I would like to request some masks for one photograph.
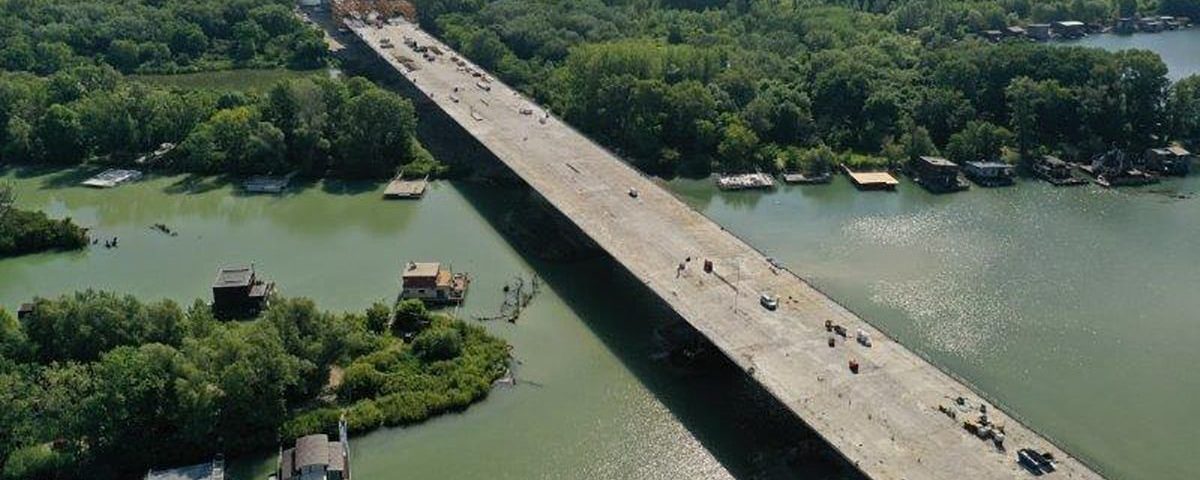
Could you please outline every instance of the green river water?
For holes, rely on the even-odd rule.
[[[517,277],[538,274],[543,289],[517,323],[491,322],[487,326],[513,344],[520,386],[497,388],[488,399],[460,414],[448,415],[414,427],[383,430],[353,439],[353,464],[356,479],[440,478],[644,478],[649,479],[750,477],[797,471],[821,477],[846,477],[836,462],[818,454],[794,468],[773,460],[811,436],[762,402],[756,390],[731,369],[700,375],[683,375],[654,360],[653,329],[670,317],[636,285],[604,259],[570,263],[547,263],[523,256],[510,246],[491,223],[511,206],[512,188],[438,182],[421,202],[381,201],[381,184],[317,184],[283,197],[239,195],[229,186],[187,185],[185,177],[155,178],[105,191],[73,187],[83,176],[80,172],[28,175],[9,173],[0,180],[14,182],[21,207],[43,209],[55,217],[70,216],[102,238],[119,237],[119,249],[96,246],[79,253],[51,253],[0,260],[0,303],[11,311],[34,295],[51,296],[85,288],[99,288],[185,302],[207,297],[218,265],[251,261],[287,295],[313,297],[324,309],[358,309],[398,293],[400,264],[408,260],[441,260],[475,277],[468,300],[459,315],[495,315],[503,299],[502,286]],[[262,480],[275,463],[274,452],[263,452],[262,457],[232,462],[232,478]],[[174,238],[148,228],[162,222],[180,233]]]
[[[440,259],[476,276],[463,315],[492,314],[501,301],[500,287],[517,275],[539,274],[544,290],[517,324],[487,324],[514,344],[522,386],[501,389],[468,411],[409,428],[384,430],[354,439],[354,465],[358,478],[720,478],[802,473],[821,478],[850,476],[819,455],[790,470],[760,459],[779,456],[798,435],[773,409],[758,406],[751,388],[732,371],[685,377],[653,360],[651,330],[668,316],[605,260],[550,264],[526,257],[508,245],[490,222],[509,207],[508,188],[442,182],[420,202],[384,202],[376,185],[320,183],[283,197],[242,196],[225,187],[185,194],[181,177],[158,178],[106,191],[61,186],[80,177],[70,173],[7,177],[17,185],[20,205],[74,218],[103,237],[119,236],[119,249],[36,255],[0,261],[0,301],[9,309],[29,297],[97,287],[183,301],[204,297],[217,265],[252,261],[287,294],[309,296],[330,309],[355,309],[396,293],[398,264],[409,259]],[[1200,189],[1200,178],[1173,180],[1149,189],[1055,188],[1033,181],[1002,189],[975,189],[954,195],[932,196],[906,183],[895,193],[855,191],[839,177],[829,186],[785,187],[771,193],[722,193],[706,180],[677,180],[667,183],[682,199],[785,263],[905,343],[961,376],[1114,478],[1197,478],[1200,419],[1191,414],[1200,390],[1198,342],[1200,199],[1180,198]],[[236,462],[235,478],[259,478],[274,462],[267,451],[261,459]],[[147,228],[161,221],[181,233],[172,238]]]

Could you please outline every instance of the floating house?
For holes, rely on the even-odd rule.
[[[1131,34],[1137,29],[1137,23],[1135,19],[1130,17],[1122,17],[1117,20],[1114,26],[1114,31],[1119,34]]]
[[[1022,38],[1027,36],[1026,29],[1019,26],[1009,26],[1003,30],[1006,37],[1013,38]]]
[[[1178,146],[1169,146],[1171,147],[1148,149],[1144,157],[1146,168],[1151,171],[1158,173],[1169,175],[1177,175],[1182,176],[1187,175],[1190,171],[1194,157],[1188,150]]]
[[[1165,29],[1165,25],[1156,17],[1144,17],[1138,21],[1138,29],[1143,32],[1150,33],[1157,33],[1162,31]]]
[[[1137,186],[1158,183],[1157,177],[1135,166],[1129,161],[1125,152],[1117,148],[1108,152],[1096,156],[1090,165],[1081,166],[1082,170],[1094,177],[1097,184],[1105,187],[1128,186]]]
[[[348,436],[346,423],[343,419],[339,424],[339,433],[337,441],[331,441],[326,434],[315,434],[302,437],[297,439],[294,447],[281,451],[276,473],[269,478],[273,480],[351,480],[351,474]]]
[[[270,296],[274,291],[275,283],[267,282],[257,276],[254,267],[250,266],[236,266],[220,268],[212,287],[213,299],[212,308],[215,315],[226,318],[253,316],[265,308]]]
[[[1052,37],[1052,26],[1049,24],[1029,24],[1026,29],[1028,37],[1039,41],[1049,41]]]
[[[469,276],[464,273],[455,274],[451,269],[436,262],[408,262],[405,266],[402,276],[402,284],[401,299],[419,299],[425,302],[435,304],[458,304],[464,300],[469,286]]]
[[[22,303],[19,307],[17,311],[17,319],[22,320],[34,313],[35,307],[35,303]]]
[[[717,186],[722,190],[768,189],[776,187],[774,181],[769,174],[761,173],[746,173],[748,174],[726,175],[720,175],[717,179]]]
[[[1085,180],[1074,176],[1071,165],[1055,156],[1045,155],[1035,161],[1032,168],[1035,174],[1040,178],[1056,186],[1068,186],[1083,185],[1089,183]]]
[[[1061,38],[1068,39],[1080,38],[1086,35],[1086,25],[1080,21],[1067,20],[1065,21],[1057,21],[1052,24],[1053,34]]]
[[[819,174],[807,173],[786,173],[782,175],[784,182],[791,184],[826,184],[831,182],[833,176],[827,171]]]
[[[219,455],[210,462],[184,467],[162,470],[152,470],[147,473],[143,480],[225,480],[224,458]]]
[[[292,178],[298,173],[296,171],[283,176],[264,176],[262,175],[250,177],[244,181],[242,185],[244,190],[251,193],[263,193],[278,194],[284,192],[288,187]]]
[[[856,172],[844,165],[842,165],[843,172],[848,176],[855,187],[860,190],[894,190],[899,183],[897,179],[887,172]]]
[[[121,184],[137,180],[143,177],[142,172],[134,170],[114,169],[109,169],[89,179],[82,182],[82,185],[97,188],[112,188]]]
[[[141,156],[135,159],[135,163],[142,165],[147,164],[151,164],[156,162],[175,149],[176,144],[172,143],[162,143],[156,150]]]
[[[960,191],[969,187],[959,176],[960,169],[958,165],[944,158],[929,156],[920,156],[912,166],[914,181],[929,191],[935,193],[946,193]]]
[[[1005,163],[995,162],[966,162],[963,167],[963,172],[967,178],[982,186],[1008,186],[1014,183],[1014,167]]]

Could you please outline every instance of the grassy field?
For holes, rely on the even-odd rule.
[[[262,91],[282,80],[323,76],[329,75],[329,71],[324,69],[311,70],[263,69],[246,69],[193,73],[162,75],[130,75],[130,79],[158,85],[191,89],[209,89],[227,91]]]

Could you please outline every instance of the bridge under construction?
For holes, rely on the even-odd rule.
[[[353,33],[611,256],[867,476],[876,479],[1007,479],[1033,476],[1018,460],[1019,448],[1052,453],[1056,470],[1050,478],[1097,479],[1102,476],[1001,410],[987,404],[985,421],[981,422],[978,396],[968,386],[898,343],[706,217],[692,209],[644,175],[408,21],[396,20],[368,24],[351,19],[347,24]],[[760,306],[760,296],[768,293],[779,299],[776,309]],[[837,325],[851,332],[844,339],[830,332],[828,325]],[[853,341],[858,329],[870,338],[869,346]],[[995,433],[1002,431],[1002,442],[995,441]]]

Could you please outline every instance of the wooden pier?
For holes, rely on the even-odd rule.
[[[418,199],[423,197],[428,185],[428,176],[418,179],[405,180],[401,176],[397,176],[386,187],[383,195],[385,199]]]
[[[397,22],[379,27],[347,24],[364,42],[426,96],[640,281],[867,476],[877,479],[1027,479],[1031,475],[1017,463],[1016,450],[1027,447],[1052,452],[1059,466],[1053,477],[1065,479],[1095,479],[1101,476],[991,403],[987,410],[990,423],[1003,425],[1005,451],[964,430],[961,419],[952,418],[938,410],[956,397],[979,398],[971,388],[890,338],[789,271],[771,263],[765,255],[694,210],[646,176],[555,117],[539,112],[532,115],[521,113],[536,104],[497,80],[486,89],[472,87],[477,81],[468,71],[483,72],[434,38],[410,23]],[[445,51],[416,71],[408,71],[379,43],[386,38],[400,49],[406,39]],[[872,340],[869,346],[840,340],[830,349],[826,320],[852,331],[863,330]],[[780,299],[776,311],[759,307],[757,298],[768,291]],[[895,186],[895,179],[884,173],[883,183]],[[712,271],[699,267],[711,261]]]
[[[848,176],[855,187],[861,190],[894,190],[899,183],[897,179],[888,172],[855,172],[845,165],[840,166],[844,173]]]

